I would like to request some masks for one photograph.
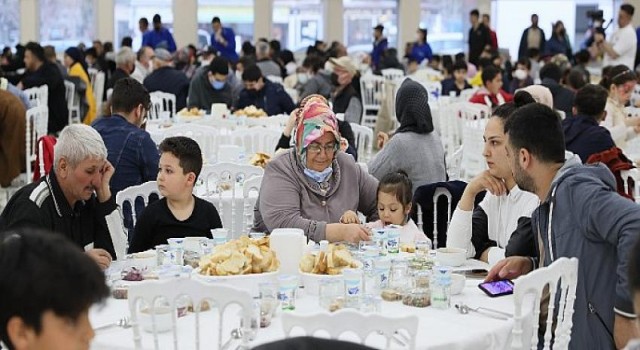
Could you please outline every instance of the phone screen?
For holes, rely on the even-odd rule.
[[[487,282],[479,284],[479,288],[481,289],[490,296],[498,296],[512,294],[513,292],[513,283],[509,280],[500,280],[502,281]]]

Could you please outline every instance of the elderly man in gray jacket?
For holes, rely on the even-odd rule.
[[[608,168],[600,164],[592,166],[582,165],[579,158],[571,154],[565,159],[564,137],[559,118],[550,108],[540,104],[531,104],[518,109],[506,123],[505,130],[508,136],[507,152],[511,162],[515,180],[521,189],[535,193],[541,199],[541,205],[531,215],[535,236],[532,240],[539,251],[538,257],[509,257],[497,263],[487,276],[487,280],[514,278],[530,271],[538,266],[548,266],[559,257],[578,257],[579,266],[570,349],[612,349],[624,347],[630,338],[638,337],[634,322],[635,316],[627,280],[627,268],[630,250],[640,234],[640,206],[617,194],[615,180]]]

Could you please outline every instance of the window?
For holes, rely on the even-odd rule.
[[[254,4],[254,0],[198,0],[198,46],[201,47],[206,45],[210,45],[210,36],[212,32],[211,20],[216,16],[220,18],[223,27],[228,27],[233,29],[236,37],[236,51],[240,52],[241,46],[244,41],[253,41],[254,37],[254,12],[253,8]]]
[[[0,42],[9,45],[13,46],[19,42],[20,38],[20,7],[19,0],[0,0],[0,7],[3,11],[0,11]]]
[[[42,45],[50,45],[54,46],[57,52],[65,51],[68,47],[76,46],[81,42],[90,47],[91,43],[96,36],[96,16],[94,16],[94,2],[82,0],[42,0],[39,2],[40,20],[40,41]]]
[[[398,25],[398,16],[397,12],[398,2],[394,0],[343,0],[344,12],[344,42],[350,52],[363,51],[368,52],[372,50],[373,36],[373,29],[377,24],[381,24],[385,27],[383,35],[388,38],[389,47],[397,47]]]
[[[274,0],[273,5],[273,24],[271,37],[280,41],[282,47],[294,51],[305,51],[308,46],[314,44],[316,40],[321,40],[324,34],[323,19],[323,5],[321,0]]]
[[[139,29],[138,23],[140,18],[145,17],[149,22],[149,29],[153,29],[152,19],[155,14],[159,14],[164,27],[172,31],[173,27],[173,15],[172,0],[115,0],[114,19],[115,41],[114,43],[118,48],[123,37],[129,36],[133,38],[133,49],[136,50],[140,48],[142,41],[142,34]]]
[[[440,53],[453,54],[467,50],[467,44],[465,38],[465,34],[469,28],[469,17],[468,12],[473,8],[474,4],[470,4],[465,0],[421,0],[420,27],[428,30],[428,42],[435,53]]]

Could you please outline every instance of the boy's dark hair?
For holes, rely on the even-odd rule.
[[[75,320],[92,305],[103,301],[109,296],[109,290],[106,285],[104,275],[96,263],[77,246],[61,234],[24,228],[15,231],[11,231],[0,234],[0,296],[0,340],[13,350],[13,345],[8,337],[7,324],[12,317],[18,317],[38,334],[42,331],[42,317],[45,312],[52,311],[57,316]]]
[[[30,51],[39,61],[44,62],[46,61],[46,58],[43,47],[39,44],[35,42],[28,42],[25,46],[25,51]]]
[[[117,81],[113,88],[111,99],[111,108],[114,113],[120,112],[126,113],[130,112],[142,104],[147,111],[150,109],[151,102],[149,93],[144,86],[134,79],[130,77],[126,77]]]
[[[454,60],[457,61],[466,61],[466,56],[464,52],[460,52],[454,55]]]
[[[91,47],[86,50],[85,49],[84,55],[85,53],[85,58],[89,56],[95,57],[96,58],[98,57],[96,49],[93,47]]]
[[[437,61],[439,61],[437,62],[441,61],[441,56],[437,54],[433,54],[432,56],[432,60],[431,60],[432,62]]]
[[[132,46],[132,37],[128,36],[125,36],[121,41],[121,47],[127,47],[131,48]]]
[[[630,81],[636,81],[636,74],[625,65],[622,64],[611,67],[605,71],[603,68],[602,78],[599,84],[604,87],[608,91],[611,85],[622,85]]]
[[[242,74],[242,81],[253,82],[257,81],[262,77],[262,73],[260,69],[257,65],[254,64],[247,67],[244,67],[244,70]]]
[[[633,16],[635,10],[633,6],[629,4],[624,4],[620,6],[620,10],[622,10],[624,11],[631,16]]]
[[[474,9],[470,11],[470,15],[474,16],[479,17],[479,11],[476,9]]]
[[[155,23],[161,23],[161,16],[159,14],[155,14],[152,19],[152,22]]]
[[[310,69],[313,73],[316,73],[324,67],[324,60],[320,57],[317,55],[307,55],[304,60],[302,64],[303,67],[306,68]]]
[[[215,16],[215,18],[214,16],[211,23],[221,23],[221,21],[219,17]]]
[[[576,90],[578,90],[582,88],[588,84],[585,80],[585,76],[583,72],[574,68],[575,69],[570,69],[566,77],[566,83],[572,88]]]
[[[578,114],[594,118],[599,117],[605,108],[608,96],[608,92],[603,86],[592,84],[588,84],[578,90],[575,96],[574,103]]]
[[[540,77],[541,80],[547,78],[551,79],[556,82],[560,82],[560,81],[562,77],[562,71],[559,66],[553,63],[546,63],[541,69],[539,73]]]
[[[182,136],[177,136],[175,137],[170,137],[163,140],[159,147],[160,153],[170,153],[179,159],[179,164],[183,170],[183,174],[187,174],[193,172],[197,178],[201,171],[203,162],[201,150],[197,142],[190,138]]]
[[[403,208],[412,203],[412,182],[409,178],[406,172],[402,170],[397,170],[399,171],[386,174],[379,183],[377,193],[383,192],[384,193],[393,194],[403,206]]]
[[[217,56],[210,62],[209,66],[209,70],[212,74],[216,74],[228,75],[229,71],[229,64],[228,60],[223,57],[219,56]]]
[[[149,22],[147,18],[145,17],[143,17],[139,19],[139,23],[143,23],[146,26],[150,25],[149,24]]]
[[[468,71],[468,67],[465,61],[457,61],[453,64],[452,68],[452,72],[460,70]]]
[[[575,59],[577,64],[584,64],[588,63],[590,59],[590,55],[588,51],[586,50],[579,50],[574,56]]]
[[[484,85],[491,81],[501,74],[501,70],[496,67],[492,65],[487,65],[489,66],[484,67],[481,76],[483,84]]]
[[[506,122],[504,127],[505,133],[508,133],[511,146],[516,150],[524,148],[542,162],[549,163],[563,163],[565,159],[565,147],[564,134],[558,114],[547,106],[539,103],[532,103],[517,109]]]
[[[250,66],[255,65],[255,57],[253,56],[244,56],[240,57],[237,63],[240,63],[245,69],[249,67]]]
[[[631,296],[633,298],[635,294],[640,292],[640,240],[637,240],[633,247],[628,264],[629,267],[628,272],[628,277]]]
[[[492,59],[487,57],[482,57],[478,59],[478,63],[477,68],[482,69],[483,69],[488,66],[494,66],[493,63]]]
[[[521,58],[516,63],[516,67],[518,64],[524,66],[528,69],[526,70],[531,70],[531,61],[527,58]]]
[[[244,41],[242,44],[241,49],[245,56],[239,58],[241,59],[248,56],[255,55],[255,48],[250,41]]]

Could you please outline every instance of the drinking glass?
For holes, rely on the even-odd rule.
[[[335,311],[341,307],[339,300],[341,298],[344,296],[344,285],[342,280],[333,278],[325,278],[319,281],[319,306],[324,309],[330,311]]]
[[[214,244],[217,246],[226,243],[228,235],[228,230],[223,228],[220,228],[216,229],[212,229],[211,232],[213,239]]]
[[[387,249],[388,254],[395,254],[399,253],[399,246],[400,228],[396,225],[389,225],[386,229],[387,239],[386,243]]]
[[[168,244],[163,244],[161,245],[157,245],[155,248],[157,256],[157,266],[161,266],[167,263],[171,263],[169,252],[170,248]]]
[[[365,313],[369,313],[380,312],[381,310],[382,299],[379,296],[370,294],[364,294],[361,299],[359,311]]]
[[[264,317],[268,315],[268,323],[270,323],[272,317],[274,317],[277,309],[278,303],[278,287],[275,283],[269,282],[259,283],[259,292],[261,304],[261,313]],[[261,327],[263,323],[261,319]],[[267,320],[265,317],[265,323]]]
[[[215,245],[213,239],[207,239],[200,241],[200,248],[203,256],[205,256],[211,254]]]
[[[295,310],[296,292],[298,285],[298,279],[296,275],[282,275],[278,277],[279,286],[278,297],[280,301],[282,310]]]
[[[357,308],[359,307],[360,298],[362,293],[363,275],[363,269],[347,268],[343,269],[343,273],[345,290],[345,301],[346,307]]]
[[[426,258],[428,255],[431,248],[431,242],[428,240],[420,240],[415,242],[416,249],[415,254],[416,258]]]

